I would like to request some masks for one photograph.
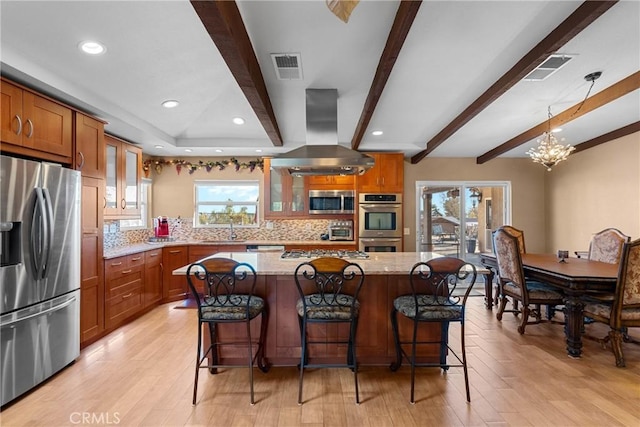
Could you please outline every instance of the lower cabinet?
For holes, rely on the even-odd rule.
[[[187,294],[187,284],[185,276],[175,276],[171,273],[176,269],[188,264],[189,260],[188,256],[188,246],[170,246],[163,248],[163,299],[164,302],[176,301],[184,299]]]
[[[128,318],[138,313],[143,307],[144,257],[143,253],[115,258],[105,261],[105,326],[107,330],[115,328],[121,324]]]
[[[163,278],[162,249],[155,249],[144,253],[145,259],[144,284],[144,292],[143,303],[145,308],[157,303],[163,298]]]

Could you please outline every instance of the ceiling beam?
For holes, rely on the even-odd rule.
[[[640,88],[640,70],[620,81],[585,100],[575,105],[526,131],[482,155],[477,158],[477,164],[482,164],[503,154],[541,135],[549,130],[563,125],[603,106],[604,105]]]
[[[243,92],[274,146],[282,146],[283,142],[260,67],[236,3],[228,0],[200,1],[192,0],[191,3],[204,26]]]
[[[352,149],[356,150],[360,145],[384,88],[399,55],[401,49],[416,16],[422,1],[414,1],[402,0],[399,6],[384,49],[380,58],[373,80],[351,143]]]
[[[584,1],[575,11],[523,57],[508,71],[426,144],[426,149],[418,153],[411,158],[411,163],[416,164],[429,154],[477,115],[521,80],[531,71],[547,59],[550,55],[554,53],[603,14],[619,0],[611,1]]]
[[[575,149],[572,154],[574,154],[607,142],[626,136],[633,133],[640,132],[640,121],[631,124],[607,133],[599,136],[592,139],[579,144],[575,145]]]

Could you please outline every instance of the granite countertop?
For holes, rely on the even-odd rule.
[[[432,252],[370,252],[368,259],[359,259],[349,260],[360,265],[366,274],[378,275],[395,274],[408,274],[415,263],[442,256]],[[221,252],[214,255],[218,257],[226,257],[250,264],[259,275],[292,275],[297,265],[309,259],[280,259],[280,253],[268,252],[257,252],[253,253],[241,252]],[[189,264],[172,271],[173,275],[185,275]],[[488,274],[490,270],[476,265],[478,274]]]
[[[341,246],[339,245],[351,246],[358,243],[353,241],[330,241],[326,240],[280,241],[250,240],[223,240],[219,241],[203,240],[178,240],[169,242],[143,242],[105,250],[103,254],[104,259],[108,259],[147,251],[159,248],[175,246],[192,245],[235,246],[258,245],[311,245],[320,247],[325,246]]]

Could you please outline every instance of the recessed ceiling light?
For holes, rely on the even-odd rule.
[[[383,131],[379,130],[374,130],[376,131],[372,131],[372,135],[377,136],[379,136],[383,134]]]
[[[163,102],[162,103],[161,105],[166,108],[173,108],[178,106],[179,104],[180,103],[176,100],[167,100]]]
[[[557,133],[562,132],[563,129],[561,128],[554,128],[553,130],[552,128],[552,133]]]
[[[154,147],[157,149],[162,149],[165,147],[161,145],[155,145]]]
[[[189,153],[193,151],[193,150],[188,148],[183,151],[188,152],[189,152]]]
[[[222,149],[215,149],[215,152],[220,153],[224,152],[223,151]]]
[[[260,149],[256,149],[257,154],[258,153],[260,153],[264,150]]]
[[[239,125],[241,125],[245,123],[245,120],[243,118],[239,117],[235,117],[234,119],[233,117],[233,123]]]
[[[94,55],[98,55],[102,54],[106,51],[106,47],[102,44],[96,41],[91,41],[83,41],[79,44],[79,48],[84,52],[88,54]]]

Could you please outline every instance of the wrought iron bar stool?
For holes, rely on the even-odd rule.
[[[190,290],[197,303],[198,313],[198,337],[197,354],[192,404],[196,404],[199,369],[209,369],[211,374],[217,374],[217,367],[249,367],[250,403],[254,405],[253,369],[255,362],[262,372],[267,372],[270,366],[264,354],[264,343],[268,319],[268,308],[263,298],[255,295],[256,273],[251,265],[226,258],[209,258],[197,263],[191,264],[187,271],[187,279]],[[225,346],[247,346],[247,365],[220,365],[220,347]],[[226,323],[244,323],[246,327],[246,340],[220,341],[218,337],[217,326]],[[252,338],[251,322],[260,315],[260,333],[257,342]],[[203,354],[202,350],[202,330],[205,323],[208,327],[210,345]],[[211,360],[203,365],[209,355]]]

